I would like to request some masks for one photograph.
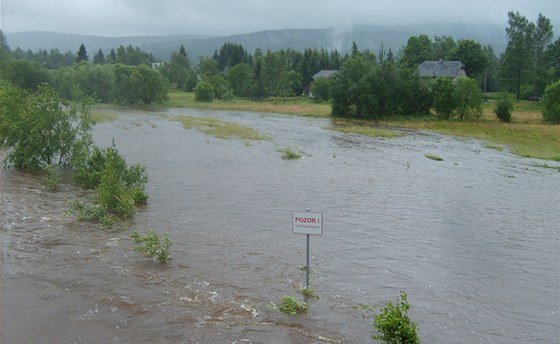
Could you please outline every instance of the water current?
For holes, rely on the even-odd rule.
[[[45,190],[36,174],[10,169],[0,170],[0,237],[1,241],[0,340],[2,344],[37,343],[371,343],[373,313],[358,306],[366,304],[377,310],[388,301],[395,301],[401,290],[406,292],[412,307],[409,312],[424,343],[560,343],[560,174],[555,163],[517,157],[505,151],[487,148],[482,141],[418,132],[404,132],[404,136],[389,140],[335,132],[329,119],[313,119],[281,115],[172,109],[150,112],[120,111],[116,121],[98,124],[93,131],[96,144],[105,148],[114,142],[129,163],[145,164],[149,175],[148,204],[140,209],[125,231],[101,231],[98,225],[63,216],[70,200],[86,196],[69,182],[56,192]],[[311,286],[321,298],[309,300],[309,314],[290,316],[266,307],[270,302],[279,303],[285,294],[304,300],[298,289],[305,283],[305,236],[291,233],[292,211],[323,212],[323,236],[311,236]],[[258,141],[216,138],[183,126],[172,118],[180,114],[215,117],[253,128],[269,139]],[[173,260],[161,266],[132,251],[132,231],[169,233]],[[305,153],[300,160],[283,160],[281,150],[288,147]],[[427,154],[439,155],[444,161],[428,160]]]

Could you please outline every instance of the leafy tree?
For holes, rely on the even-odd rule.
[[[393,97],[398,99],[398,106],[395,114],[407,116],[420,116],[428,114],[432,103],[431,93],[427,85],[419,76],[416,69],[401,68],[398,72],[398,78],[395,97]]]
[[[456,116],[459,120],[468,119],[478,119],[482,113],[482,109],[483,95],[475,80],[463,77],[455,80],[457,99],[458,100],[456,112]]]
[[[545,91],[543,101],[543,108],[542,112],[543,118],[546,123],[555,124],[560,124],[560,80],[553,83],[548,86]]]
[[[436,61],[441,59],[445,60],[448,59],[454,49],[458,46],[453,37],[445,35],[441,36],[436,35],[432,44],[432,60]]]
[[[213,88],[211,83],[203,80],[198,83],[194,90],[195,96],[195,100],[201,102],[212,102],[214,99],[214,93]]]
[[[551,80],[556,80],[560,79],[560,38],[557,39],[547,47],[545,54],[546,67],[548,68],[549,73]]]
[[[128,104],[149,104],[155,102],[161,102],[167,99],[167,94],[169,86],[168,82],[161,74],[161,73],[146,66],[142,65],[136,67],[117,64],[114,66],[115,80],[115,92],[114,96],[116,101]]]
[[[364,83],[359,83],[361,79],[372,71],[374,67],[373,63],[366,61],[361,55],[357,55],[344,62],[340,71],[334,77],[334,84],[332,90],[332,107],[331,111],[334,116],[349,117],[363,117],[368,115],[362,112],[364,110],[362,106],[367,99],[362,96]]]
[[[4,101],[0,102],[0,144],[12,148],[6,159],[6,164],[21,168],[38,169],[47,165],[56,164],[68,165],[87,152],[91,143],[91,122],[89,114],[84,108],[80,109],[57,96],[52,88],[42,84],[34,94],[8,85],[0,85],[0,98]]]
[[[486,57],[487,64],[483,74],[477,77],[479,85],[483,85],[482,89],[485,93],[488,92],[492,92],[500,89],[499,78],[498,80],[499,65],[499,61],[494,53],[493,48],[489,45],[483,46],[483,51]]]
[[[444,77],[435,79],[432,89],[433,95],[433,107],[437,115],[441,116],[446,119],[451,118],[456,108],[458,101],[456,92],[456,88],[451,78],[442,78]]]
[[[115,87],[115,77],[114,70],[111,66],[105,65],[92,65],[83,62],[74,66],[74,87],[79,88],[73,90],[73,99],[82,95],[99,101],[107,103],[112,101]]]
[[[12,67],[12,62],[11,51],[7,43],[7,39],[1,29],[0,31],[0,80],[7,80],[10,78]]]
[[[533,45],[535,60],[533,83],[534,90],[534,94],[538,95],[542,95],[546,87],[550,82],[556,80],[550,78],[547,72],[547,47],[551,44],[553,37],[553,27],[550,20],[541,14],[539,14],[535,27],[535,31],[533,37]]]
[[[185,88],[189,79],[190,64],[183,46],[181,46],[183,53],[181,51],[172,53],[170,60],[170,62],[165,64],[161,69],[161,73],[173,84],[175,84],[177,88],[181,89]]]
[[[476,119],[482,114],[482,107],[483,95],[478,86],[475,80],[466,77],[462,77],[454,80],[447,78],[439,78],[435,80],[432,89],[433,100],[432,105],[437,114],[446,119]]]
[[[333,79],[329,77],[321,77],[314,81],[311,86],[311,92],[315,101],[320,102],[324,102],[329,101],[332,87],[333,83]]]
[[[11,65],[11,80],[12,84],[21,88],[26,89],[33,90],[37,90],[40,85],[49,81],[48,71],[43,67],[41,67],[38,63],[34,61],[20,60],[15,60]]]
[[[539,14],[537,24],[531,22],[525,17],[518,12],[508,12],[508,23],[509,27],[506,30],[508,41],[506,50],[502,56],[502,78],[508,83],[514,85],[512,90],[515,92],[517,99],[520,99],[523,84],[528,86],[527,91],[533,93],[542,92],[546,84],[545,65],[545,51],[553,36],[552,29],[552,25],[549,19]]]
[[[234,95],[238,97],[250,97],[251,93],[252,85],[252,73],[251,66],[245,63],[240,63],[230,68],[227,73],[227,79]]]
[[[418,36],[412,36],[408,39],[407,44],[403,49],[401,54],[400,63],[405,66],[412,68],[415,68],[419,65],[424,61],[431,59],[433,49],[431,39],[426,35],[422,35]]]
[[[84,45],[85,44],[81,44],[77,53],[76,62],[87,61],[85,62],[89,61],[89,57],[88,57],[86,49]]]
[[[457,46],[449,52],[449,56],[450,60],[461,61],[465,66],[467,73],[470,77],[475,77],[483,73],[488,63],[486,55],[483,50],[481,44],[470,39],[464,39],[459,41]]]

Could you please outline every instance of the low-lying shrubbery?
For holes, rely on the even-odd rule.
[[[111,228],[117,218],[126,218],[134,215],[137,205],[145,204],[148,197],[144,190],[148,178],[144,167],[136,164],[129,167],[124,158],[120,155],[114,144],[110,147],[103,149],[95,147],[89,155],[77,161],[75,168],[76,172],[75,179],[77,183],[87,189],[91,189],[95,191],[89,202],[82,202],[76,201],[71,203],[69,213],[77,213],[78,219],[83,220],[98,221],[102,224],[102,228]]]

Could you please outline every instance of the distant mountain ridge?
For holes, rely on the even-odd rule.
[[[251,54],[258,48],[264,51],[269,49],[273,51],[289,48],[300,51],[306,48],[323,48],[330,51],[336,49],[342,54],[351,50],[352,42],[356,42],[360,50],[369,49],[377,54],[382,43],[385,49],[391,49],[395,55],[406,43],[410,36],[424,34],[430,37],[448,35],[456,40],[466,38],[472,39],[484,45],[491,45],[498,56],[505,50],[507,42],[505,26],[484,24],[422,24],[424,25],[396,26],[359,25],[343,28],[270,30],[251,33],[225,36],[175,35],[151,36],[109,37],[48,32],[26,32],[6,33],[8,44],[13,49],[19,47],[24,50],[57,49],[62,52],[70,51],[76,52],[81,44],[85,46],[91,59],[100,48],[107,55],[111,49],[130,45],[137,47],[163,60],[168,60],[172,52],[177,51],[183,44],[191,60],[203,56],[210,56],[226,42],[240,44]]]

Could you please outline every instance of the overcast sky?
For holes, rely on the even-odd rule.
[[[223,35],[253,32],[270,29],[343,27],[355,24],[372,24],[376,25],[430,23],[490,23],[506,25],[508,10],[518,11],[532,21],[536,19],[539,12],[551,19],[557,30],[560,25],[560,0],[277,0],[89,0],[0,0],[1,19],[0,26],[4,32],[35,31],[48,31],[109,36],[180,34],[200,34]]]

